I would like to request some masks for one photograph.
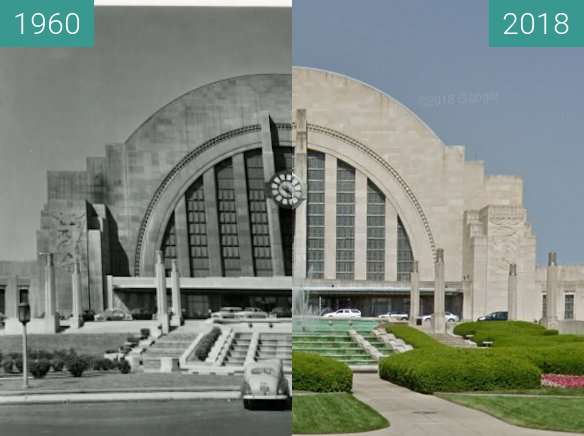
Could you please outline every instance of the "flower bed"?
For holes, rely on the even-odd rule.
[[[584,388],[584,376],[567,375],[555,374],[544,374],[541,379],[541,383],[543,387],[562,388]]]

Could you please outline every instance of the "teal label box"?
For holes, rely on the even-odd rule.
[[[580,47],[584,46],[584,0],[489,0],[489,46],[494,47]]]
[[[94,0],[0,0],[0,47],[92,47],[94,43]]]

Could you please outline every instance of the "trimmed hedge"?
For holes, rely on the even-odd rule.
[[[33,376],[33,377],[37,379],[45,377],[49,371],[51,366],[50,361],[46,358],[43,357],[32,361],[30,368],[30,372]]]
[[[292,382],[295,390],[315,392],[351,392],[353,375],[351,369],[344,363],[331,358],[311,353],[299,352],[292,352]]]
[[[455,327],[454,333],[461,336],[470,335],[474,335],[472,340],[480,345],[485,341],[492,341],[494,347],[543,347],[556,346],[561,344],[576,343],[584,343],[584,336],[572,335],[559,335],[557,330],[547,330],[542,326],[528,322],[518,321],[479,321],[460,324]]]
[[[533,363],[521,356],[506,355],[492,350],[461,349],[444,347],[431,347],[391,356],[381,360],[379,373],[381,378],[421,393],[477,391],[538,388],[540,384],[541,371]]]
[[[212,330],[203,336],[196,346],[194,352],[196,358],[201,361],[205,361],[211,350],[213,346],[223,331],[218,327],[214,327]]]
[[[406,343],[412,346],[416,349],[441,348],[449,348],[441,343],[417,329],[401,323],[390,323],[385,326],[387,332],[392,334]]]

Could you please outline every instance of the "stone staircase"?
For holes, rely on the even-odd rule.
[[[276,359],[281,359],[284,367],[291,368],[292,339],[291,334],[273,333],[261,333],[259,338],[258,345],[256,350],[255,359],[257,361]]]
[[[167,335],[160,338],[143,353],[142,358],[144,372],[160,372],[162,368],[162,361],[172,359],[173,363],[176,359],[176,365],[178,369],[178,360],[199,334],[198,332],[189,330],[181,327],[173,331]]]
[[[222,363],[223,366],[243,366],[245,362],[248,350],[251,342],[252,334],[250,333],[236,333],[234,338],[226,354],[225,358]]]
[[[439,334],[431,333],[426,331],[429,335],[441,343],[448,346],[460,348],[473,348],[477,346],[474,342],[466,340],[463,337],[452,334]]]

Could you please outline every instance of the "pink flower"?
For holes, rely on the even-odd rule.
[[[555,374],[544,374],[541,379],[541,383],[543,387],[566,388],[584,388],[584,376],[567,375]]]

